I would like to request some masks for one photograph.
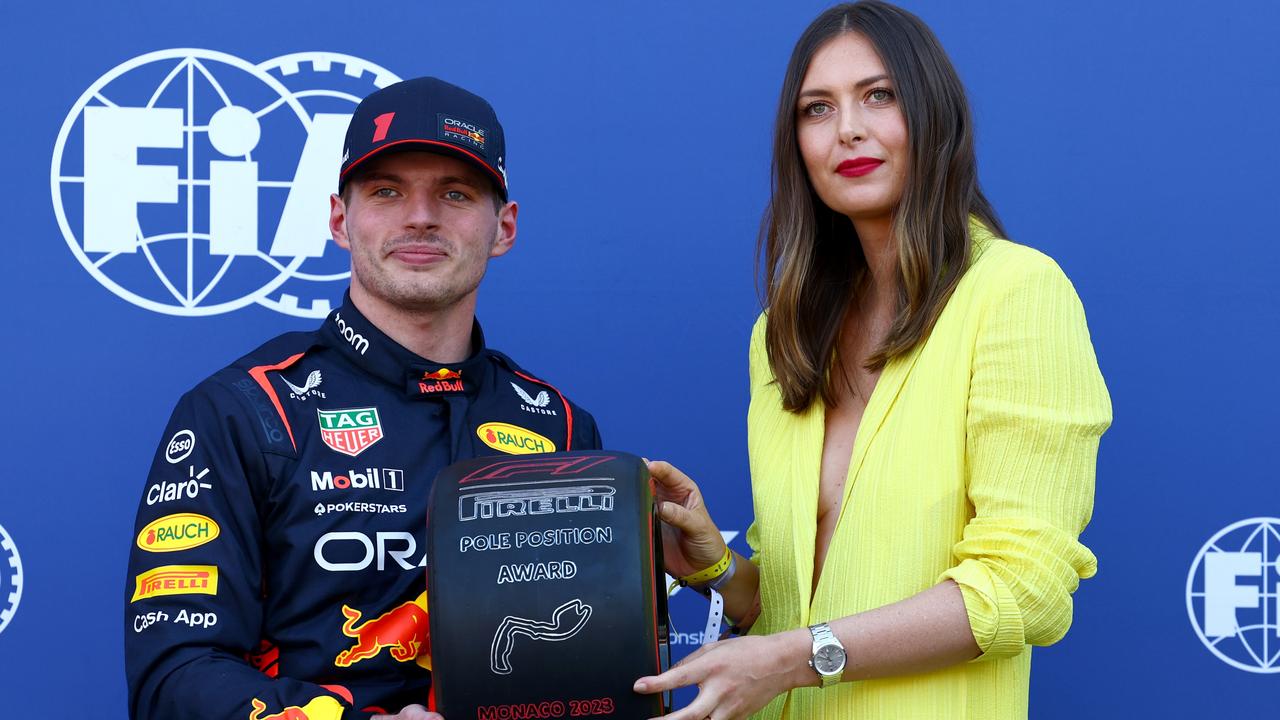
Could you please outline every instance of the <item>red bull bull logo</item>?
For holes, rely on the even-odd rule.
[[[341,608],[346,619],[342,627],[343,634],[356,640],[352,647],[339,653],[335,660],[335,666],[348,667],[358,662],[378,656],[384,648],[390,648],[390,656],[398,662],[416,661],[421,666],[430,670],[430,646],[427,602],[425,591],[413,601],[403,603],[378,617],[361,623],[362,612],[345,605]]]
[[[277,713],[262,715],[267,707],[266,703],[256,698],[251,699],[252,709],[247,720],[340,720],[343,713],[343,706],[339,701],[330,696],[322,696],[313,699],[303,706],[290,706]]]
[[[442,367],[435,371],[424,372],[422,379],[419,383],[420,394],[430,394],[446,392],[462,392],[464,387],[461,377],[461,372]]]

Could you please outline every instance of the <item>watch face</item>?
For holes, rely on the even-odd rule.
[[[842,669],[846,658],[844,650],[838,646],[834,645],[828,645],[819,648],[815,654],[813,660],[814,667],[821,674],[826,675],[838,672]]]

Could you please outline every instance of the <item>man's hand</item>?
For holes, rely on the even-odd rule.
[[[376,715],[371,720],[444,720],[440,714],[428,711],[424,706],[415,704],[404,707],[397,715]]]

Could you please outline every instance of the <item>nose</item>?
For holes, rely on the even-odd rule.
[[[866,126],[861,109],[857,104],[851,104],[848,109],[840,113],[840,121],[838,126],[839,142],[843,145],[850,146],[864,140],[866,136]]]
[[[423,191],[411,192],[405,201],[405,213],[404,222],[406,227],[418,230],[429,229],[438,227],[440,214],[438,200],[429,192]]]

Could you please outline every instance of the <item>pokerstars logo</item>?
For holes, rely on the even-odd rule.
[[[312,490],[316,492],[355,489],[379,489],[398,492],[404,492],[404,472],[398,469],[380,468],[366,468],[362,471],[348,470],[346,474],[336,474],[328,471],[322,472],[310,471]]]
[[[230,312],[256,303],[290,316],[317,318],[326,316],[349,279],[349,255],[330,240],[328,198],[338,174],[345,131],[358,99],[400,80],[394,73],[361,58],[329,52],[294,53],[257,62],[209,49],[175,47],[131,58],[107,70],[72,103],[53,149],[50,175],[53,209],[65,242],[83,269],[116,296],[153,312],[184,316],[204,316]]]
[[[1213,535],[1200,550],[1192,564],[1186,586],[1187,611],[1196,634],[1208,650],[1228,665],[1247,672],[1268,674],[1280,672],[1280,517],[1259,517],[1236,522]]]

